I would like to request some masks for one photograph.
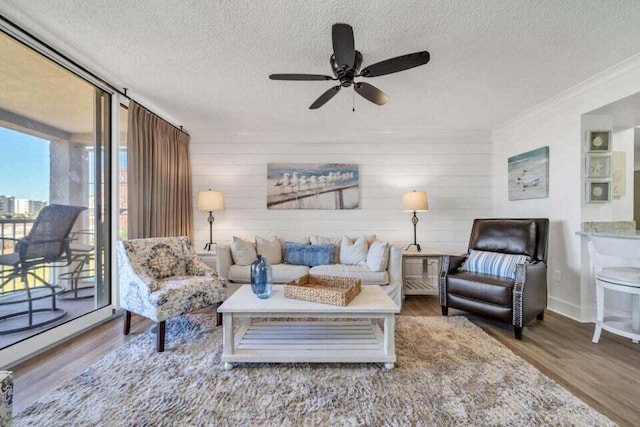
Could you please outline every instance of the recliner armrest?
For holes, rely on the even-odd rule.
[[[448,255],[444,255],[442,258],[440,276],[446,275],[456,271],[460,268],[468,256],[465,254],[460,256]]]
[[[442,256],[441,263],[441,268],[439,278],[439,291],[440,305],[443,307],[447,307],[447,277],[450,273],[454,273],[459,269],[467,258],[467,254],[459,256],[447,255]]]
[[[515,282],[513,293],[514,297],[513,318],[513,322],[514,326],[522,327],[531,320],[546,309],[547,303],[547,267],[545,263],[540,261],[536,261],[528,263],[516,265]]]

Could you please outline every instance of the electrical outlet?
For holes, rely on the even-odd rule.
[[[555,269],[554,271],[553,269],[553,281],[557,283],[561,283],[562,281],[562,270]]]

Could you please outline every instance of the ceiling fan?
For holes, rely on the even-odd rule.
[[[353,85],[355,91],[369,101],[378,105],[385,105],[389,99],[385,93],[372,85],[365,82],[353,82],[356,77],[376,77],[409,69],[428,63],[430,59],[429,51],[421,51],[396,57],[370,65],[360,70],[363,59],[362,54],[354,48],[354,40],[353,29],[349,24],[337,23],[332,26],[333,53],[330,58],[330,62],[334,76],[310,74],[272,74],[268,77],[272,80],[305,81],[315,81],[328,80],[339,81],[340,84],[329,89],[313,102],[308,109],[317,109],[321,107],[338,93],[342,87],[348,87]]]

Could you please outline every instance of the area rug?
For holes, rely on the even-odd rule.
[[[206,426],[210,425],[325,426],[518,425],[614,425],[611,421],[578,399],[463,317],[398,317],[396,337],[398,361],[395,369],[389,371],[376,364],[242,364],[230,371],[225,371],[220,361],[222,332],[211,315],[192,315],[167,322],[167,350],[163,353],[155,353],[155,328],[150,328],[54,391],[26,408],[14,418],[14,426],[95,426]]]

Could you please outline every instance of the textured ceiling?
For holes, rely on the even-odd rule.
[[[0,108],[30,120],[35,120],[62,131],[70,133],[91,132],[94,120],[94,87],[58,65],[38,54],[0,32],[0,58],[12,58],[8,61],[4,60],[0,61]]]
[[[490,129],[511,117],[640,52],[640,0],[497,0],[353,1],[333,0],[311,1],[282,0],[260,1],[170,1],[2,0],[0,13],[41,37],[120,86],[129,88],[134,97],[186,129],[200,140],[220,130],[243,132],[270,130],[291,131],[430,128]],[[403,54],[425,49],[431,52],[431,62],[423,67],[367,80],[389,94],[390,103],[380,108],[356,96],[356,113],[351,112],[352,94],[344,90],[317,112],[306,109],[333,82],[284,82],[268,80],[269,73],[330,73],[331,25],[336,22],[346,22],[354,27],[356,48],[364,54],[364,65]]]

